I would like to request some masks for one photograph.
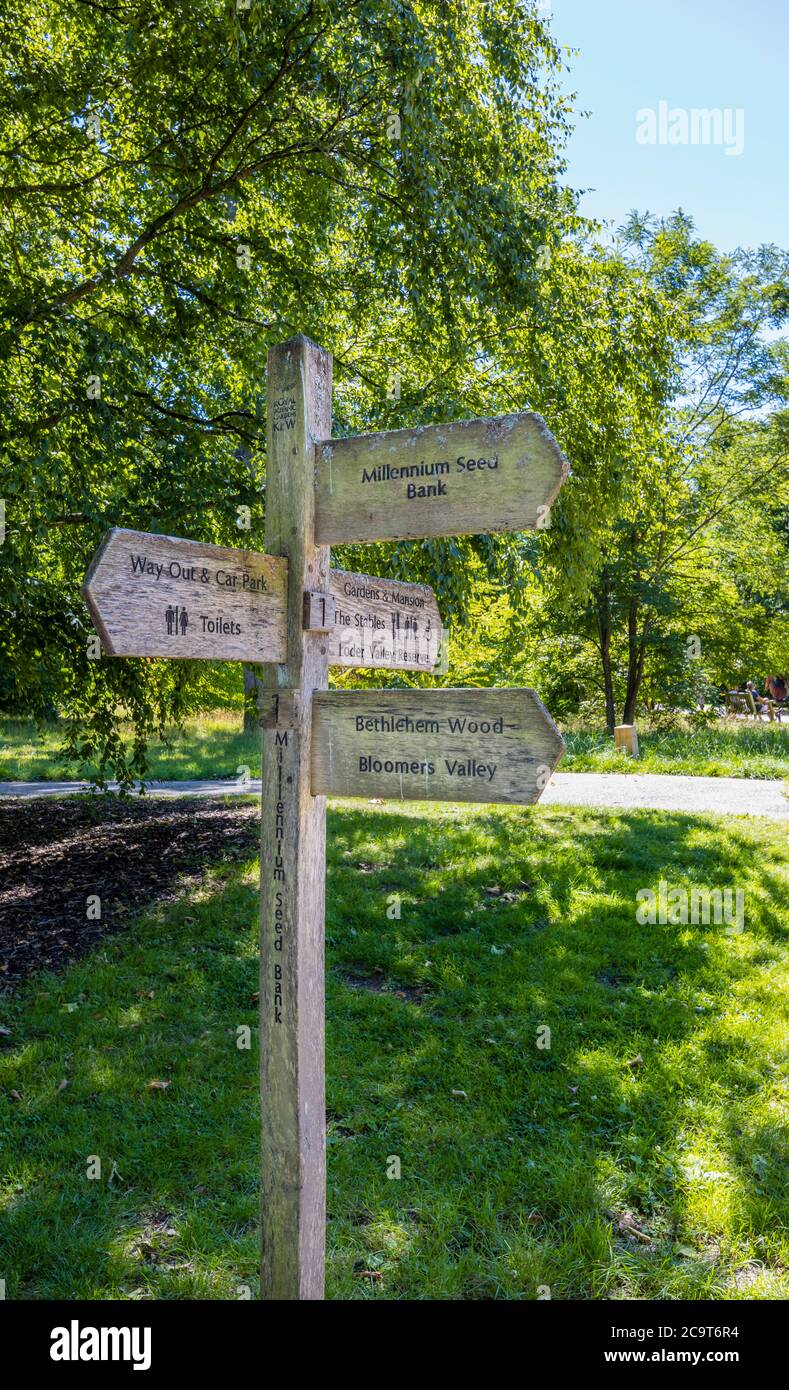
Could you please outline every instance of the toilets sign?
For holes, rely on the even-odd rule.
[[[117,528],[110,531],[95,557],[82,590],[95,625],[110,656],[176,657],[185,659],[238,660],[245,662],[277,662],[286,659],[286,604],[287,560],[278,557]]]
[[[109,655],[237,660],[262,665],[259,705],[262,751],[260,920],[261,1166],[262,1210],[261,1298],[274,1300],[323,1298],[325,1244],[324,928],[326,796],[534,804],[564,751],[561,736],[534,691],[505,689],[422,689],[328,691],[329,666],[430,672],[440,660],[445,637],[434,592],[425,585],[329,568],[331,544],[522,530],[543,525],[569,467],[541,418],[530,413],[331,440],[332,362],[328,353],[300,335],[269,351],[265,554],[120,529],[109,531],[91,566],[82,592]]]

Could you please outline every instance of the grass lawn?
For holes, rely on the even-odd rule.
[[[260,735],[256,732],[246,738],[242,731],[242,715],[240,711],[220,711],[188,721],[183,732],[174,730],[167,745],[153,739],[149,746],[149,775],[150,780],[199,779],[238,776],[238,768],[248,767],[252,776],[260,776]],[[0,780],[77,780],[91,775],[95,769],[88,763],[78,766],[63,763],[58,756],[64,739],[62,730],[54,723],[38,727],[34,721],[0,716]]]
[[[354,803],[330,810],[327,918],[328,1294],[337,1299],[531,1299],[547,1284],[554,1299],[785,1299],[789,1294],[786,1133],[780,1064],[787,1037],[789,847],[783,826],[753,821],[569,809],[378,808]],[[199,894],[151,912],[61,976],[39,975],[1,1005],[0,1076],[0,1272],[9,1298],[234,1298],[257,1277],[258,1101],[256,1054],[236,1047],[238,1025],[249,1024],[256,1038],[256,862],[220,864]],[[729,936],[723,926],[638,925],[635,893],[662,878],[675,885],[744,889],[745,931]],[[92,1154],[103,1160],[100,1181],[85,1176]],[[400,1180],[386,1177],[392,1155],[400,1158]],[[393,895],[400,895],[400,919],[386,915]]]
[[[645,773],[778,779],[789,777],[789,721],[769,723],[722,721],[716,726],[700,731],[638,732],[640,757],[636,760],[615,748],[604,732],[571,731],[565,734],[568,750],[560,766],[561,771]]]
[[[560,771],[648,773],[748,777],[779,779],[789,777],[789,722],[769,724],[725,723],[701,732],[639,733],[641,757],[635,761],[615,748],[604,732],[571,729],[565,733],[567,752],[560,766]],[[243,737],[240,712],[227,710],[188,720],[183,733],[174,732],[169,747],[155,741],[150,746],[150,779],[156,780],[235,777],[246,766],[252,776],[260,776],[260,741],[257,733]],[[38,729],[33,721],[0,716],[0,780],[60,780],[91,776],[91,766],[64,766],[57,758],[63,735],[55,724]]]

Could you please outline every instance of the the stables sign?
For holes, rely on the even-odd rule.
[[[331,569],[329,586],[334,618],[330,649],[330,665],[431,671],[436,666],[444,634],[437,603],[432,590],[425,585],[378,579],[370,576]]]
[[[84,596],[110,654],[234,659],[263,664],[260,721],[262,733],[260,1004],[262,1131],[262,1298],[314,1299],[323,1297],[325,1226],[324,969],[325,795],[515,803],[536,802],[563,750],[561,736],[533,690],[476,689],[327,691],[329,665],[430,671],[436,666],[444,634],[435,597],[430,587],[330,569],[330,544],[524,529],[541,524],[569,468],[541,417],[527,413],[331,441],[331,357],[300,335],[269,352],[266,554],[208,546],[187,540],[118,530],[110,532],[88,573]]]

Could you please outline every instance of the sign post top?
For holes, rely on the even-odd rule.
[[[285,354],[296,351],[300,352],[304,350],[310,349],[314,352],[328,356],[327,350],[323,348],[307,335],[299,332],[282,342],[272,345],[268,351],[269,360],[273,354],[275,355]]]

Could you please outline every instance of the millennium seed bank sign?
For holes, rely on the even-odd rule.
[[[430,587],[331,569],[329,546],[336,543],[520,530],[540,525],[569,468],[541,417],[530,413],[331,440],[331,355],[301,335],[270,350],[268,369],[268,435],[265,554],[119,529],[110,531],[91,564],[82,592],[109,655],[239,660],[264,667],[259,705],[262,742],[260,1010],[262,1127],[262,1299],[322,1299],[325,1253],[324,925],[326,796],[532,804],[537,801],[563,751],[562,738],[534,691],[508,689],[328,691],[329,666],[432,671],[439,661],[445,631]]]
[[[541,418],[529,412],[500,417],[416,428],[324,442],[318,446],[315,527],[317,543],[436,537],[521,530],[536,527],[558,494],[568,466]]]

